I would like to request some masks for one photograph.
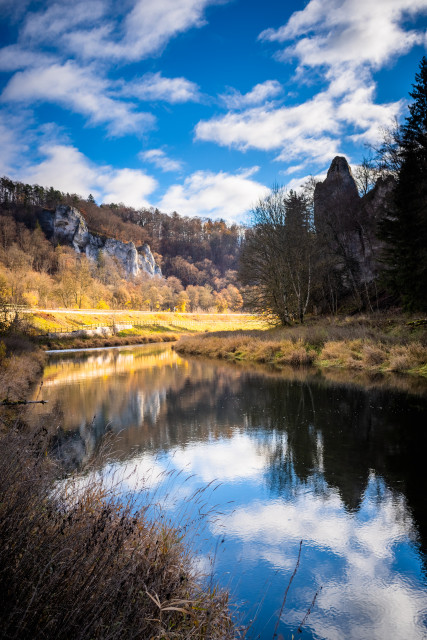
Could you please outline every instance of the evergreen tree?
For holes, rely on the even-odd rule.
[[[386,268],[385,272],[386,282],[390,290],[398,296],[407,310],[427,310],[427,304],[427,171],[427,58],[423,57],[410,95],[414,101],[409,107],[410,114],[400,129],[401,163],[394,195],[394,207],[381,222],[380,229],[381,238],[386,242],[383,258]]]

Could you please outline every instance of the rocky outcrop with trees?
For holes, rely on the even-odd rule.
[[[137,248],[132,241],[126,243],[114,238],[107,238],[89,232],[87,225],[82,215],[76,208],[66,205],[58,205],[54,211],[44,209],[41,213],[39,218],[42,228],[55,244],[63,244],[73,247],[78,254],[85,254],[87,258],[93,261],[99,260],[103,254],[115,258],[123,268],[127,276],[137,276],[141,273],[145,273],[151,276],[162,276],[160,267],[156,264],[148,243]]]
[[[248,289],[248,294],[254,308],[284,325],[296,320],[303,321],[306,310],[337,313],[338,309],[375,311],[386,305],[399,305],[409,311],[425,311],[427,307],[427,163],[427,60],[424,56],[411,95],[413,99],[406,122],[385,132],[382,144],[376,151],[375,161],[364,160],[354,177],[346,158],[338,156],[333,159],[324,181],[316,184],[311,179],[299,193],[276,189],[256,205],[252,211],[254,224],[248,232],[240,262],[240,277]]]

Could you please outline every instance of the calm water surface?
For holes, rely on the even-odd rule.
[[[248,619],[255,618],[251,636],[271,639],[284,594],[303,540],[300,566],[290,590],[278,631],[286,638],[297,637],[336,640],[427,639],[427,506],[426,502],[427,402],[425,395],[375,387],[367,390],[352,384],[331,383],[317,375],[293,377],[199,359],[182,358],[166,346],[149,346],[51,356],[45,371],[43,397],[61,410],[58,452],[70,465],[82,463],[93,453],[106,431],[112,434],[114,459],[104,473],[128,467],[137,471],[125,480],[130,489],[142,479],[161,497],[165,484],[175,486],[174,499],[167,498],[164,505],[171,519],[181,512],[180,501],[203,485],[215,480],[195,510],[206,512],[215,507],[198,542],[197,560],[202,568],[214,565],[216,578],[231,589],[235,601],[243,603]],[[300,635],[295,633],[316,592],[321,588],[315,606]],[[165,481],[164,471],[183,472]]]

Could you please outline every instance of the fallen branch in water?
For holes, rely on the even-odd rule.
[[[32,401],[24,400],[13,401],[9,400],[8,400],[2,400],[4,401],[0,401],[0,405],[5,406],[27,405],[30,404],[45,404],[49,402],[45,400]]]
[[[281,618],[286,601],[288,592],[290,588],[292,582],[297,572],[300,562],[302,543],[302,539],[300,542],[298,556],[294,571],[289,581],[286,589],[281,607],[274,630],[273,639],[277,638],[277,631]]]

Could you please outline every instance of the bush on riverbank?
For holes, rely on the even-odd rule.
[[[303,325],[266,331],[219,332],[203,335],[182,337],[174,348],[181,353],[233,360],[266,363],[276,365],[335,367],[385,372],[408,372],[418,375],[427,376],[427,336],[425,325],[419,322],[408,323],[407,319],[378,315],[339,319],[325,319],[307,326]]]
[[[137,512],[131,500],[123,504],[115,491],[100,485],[87,483],[83,490],[70,479],[53,491],[58,470],[46,454],[49,445],[46,429],[30,435],[14,430],[0,437],[0,488],[2,496],[0,504],[0,535],[2,542],[0,549],[0,588],[2,637],[19,639],[54,638],[58,640],[103,638],[124,640],[128,638],[147,639],[201,638],[224,639],[237,637],[230,615],[227,592],[200,586],[192,566],[191,556],[178,529],[159,520],[152,522],[144,514],[144,509]]]

